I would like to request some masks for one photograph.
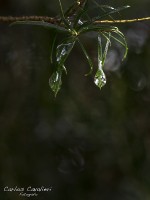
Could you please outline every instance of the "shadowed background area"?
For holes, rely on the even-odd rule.
[[[118,26],[126,36],[129,48],[129,52],[125,61],[121,62],[123,49],[117,44],[113,43],[106,60],[105,71],[107,78],[107,85],[101,90],[93,84],[93,76],[84,76],[89,69],[83,54],[77,45],[66,62],[68,74],[63,76],[63,85],[56,99],[51,92],[48,81],[54,68],[50,63],[50,47],[54,33],[38,27],[26,26],[18,26],[10,27],[6,24],[0,24],[0,162],[0,199],[9,200],[28,199],[15,192],[4,192],[4,186],[15,187],[52,187],[52,191],[40,193],[35,199],[44,200],[110,200],[150,200],[150,100],[150,22],[143,22]],[[58,2],[53,0],[6,0],[0,2],[0,15],[43,15],[54,16],[58,14]],[[100,3],[114,6],[131,5],[131,8],[121,13],[117,18],[133,18],[150,16],[150,2],[146,0],[141,1],[129,0],[123,2],[116,1],[99,1]],[[92,34],[83,38],[88,50],[94,61],[96,71],[97,63],[97,47]],[[72,1],[62,0],[63,5],[66,9]]]

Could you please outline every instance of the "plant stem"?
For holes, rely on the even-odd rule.
[[[0,22],[5,23],[10,23],[18,21],[42,21],[54,24],[58,24],[60,21],[61,20],[55,17],[54,18],[46,16],[20,16],[16,17],[8,16],[0,16]],[[118,20],[98,20],[93,23],[98,24],[104,23],[106,24],[123,23],[128,23],[144,21],[150,20],[150,17],[147,17],[143,18],[132,19]]]
[[[147,17],[143,18],[138,18],[132,19],[118,20],[98,20],[93,23],[99,24],[104,23],[108,24],[121,23],[130,23],[143,21],[150,20],[150,17]]]
[[[60,19],[56,18],[57,17],[54,18],[46,16],[15,16],[17,17],[9,16],[0,16],[0,22],[5,23],[10,23],[18,21],[41,21],[48,22],[54,24],[55,24],[59,23]]]

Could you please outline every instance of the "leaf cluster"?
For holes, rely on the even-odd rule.
[[[98,65],[96,73],[94,76],[94,83],[101,89],[106,83],[106,78],[105,74],[103,70],[108,50],[111,44],[112,39],[116,41],[122,45],[125,50],[123,60],[126,56],[128,50],[126,40],[123,33],[115,26],[106,24],[96,23],[97,20],[101,20],[104,17],[110,17],[112,20],[112,14],[117,13],[124,9],[128,8],[130,6],[125,6],[117,8],[112,7],[107,5],[101,5],[95,1],[93,1],[93,8],[90,7],[88,0],[85,0],[80,7],[80,1],[75,2],[74,4],[70,6],[66,12],[63,11],[61,0],[59,0],[60,12],[60,19],[59,24],[53,24],[42,21],[19,21],[12,24],[21,24],[34,25],[41,26],[47,29],[55,31],[55,36],[52,43],[51,50],[51,63],[55,63],[55,70],[51,76],[49,80],[49,84],[56,96],[61,87],[62,83],[62,76],[63,72],[67,72],[65,65],[65,61],[71,52],[76,43],[80,46],[88,62],[90,67],[90,71],[86,75],[92,74],[93,70],[93,62],[88,53],[84,45],[83,44],[80,36],[87,33],[92,32],[96,32],[97,42],[97,49],[98,54],[97,65]],[[97,12],[102,14],[97,16],[91,17],[89,11],[92,9]],[[64,39],[58,45],[57,39],[59,34],[63,35]],[[69,16],[73,8],[79,8],[73,10],[73,15]],[[102,43],[102,38],[104,39],[105,43]],[[78,3],[78,7],[75,5]],[[55,60],[53,59],[55,56]]]

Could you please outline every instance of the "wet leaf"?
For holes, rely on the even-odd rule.
[[[104,51],[103,53],[102,46],[101,37],[99,33],[98,38],[98,69],[95,75],[94,79],[94,83],[101,89],[106,83],[106,77],[104,72],[103,71],[103,67],[105,63],[106,57],[108,50],[108,49],[110,42],[110,34],[109,37],[105,38],[107,39]]]
[[[130,7],[129,5],[124,6],[116,8],[106,5],[101,5],[95,1],[93,1],[97,6],[97,8],[99,8],[105,12],[105,13],[99,16],[92,18],[92,22],[97,21],[95,20],[99,20],[104,17],[109,16],[112,18],[110,15],[117,13],[119,13],[121,11]],[[109,9],[109,11],[105,11],[105,7],[107,9]]]
[[[73,38],[67,38],[63,43],[57,46],[56,53],[56,57],[57,61],[56,59],[58,66],[58,68],[63,66],[65,61],[66,61],[66,60],[72,49],[75,43],[75,39]]]
[[[65,17],[70,16],[72,16],[78,14],[79,11],[80,13],[80,9],[85,9],[87,5],[88,1],[89,0],[84,0],[84,3],[82,0],[82,3],[78,4],[78,1],[77,1],[70,6],[67,10],[64,15]]]
[[[83,25],[82,18],[85,14],[86,16],[90,22],[91,20],[87,12],[88,11],[87,6],[88,1],[86,0],[84,6],[83,7],[79,7],[79,10],[76,15],[74,19],[74,28],[76,28],[79,24],[79,26]]]
[[[111,33],[109,33],[107,38],[105,35],[107,41],[106,42],[105,48],[103,53],[102,62],[102,66],[104,66],[106,58],[108,51],[108,50],[110,43],[110,39]],[[100,37],[100,36],[101,35],[97,36]]]
[[[49,84],[51,88],[55,94],[55,96],[56,96],[61,87],[62,83],[61,76],[62,78],[62,73],[64,70],[66,74],[67,72],[67,71],[64,65],[64,63],[72,49],[74,45],[75,41],[74,42],[73,38],[67,38],[63,43],[57,46],[56,53],[56,68],[57,68],[56,72],[53,73],[49,80]]]
[[[99,68],[96,73],[94,79],[94,83],[101,89],[106,83],[106,77],[102,69],[103,68]]]
[[[61,87],[62,83],[61,76],[62,78],[62,70],[58,70],[52,74],[49,80],[49,84],[53,92],[55,93],[55,98],[57,94]]]

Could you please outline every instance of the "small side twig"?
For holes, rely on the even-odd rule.
[[[79,8],[83,8],[82,7],[86,1],[87,0],[76,0],[76,1],[72,7],[67,13],[67,17],[71,17],[72,16],[77,12]]]
[[[108,24],[121,23],[130,23],[144,21],[150,20],[150,17],[147,17],[143,18],[138,18],[132,19],[118,20],[98,20],[93,23],[99,24],[104,23]]]

